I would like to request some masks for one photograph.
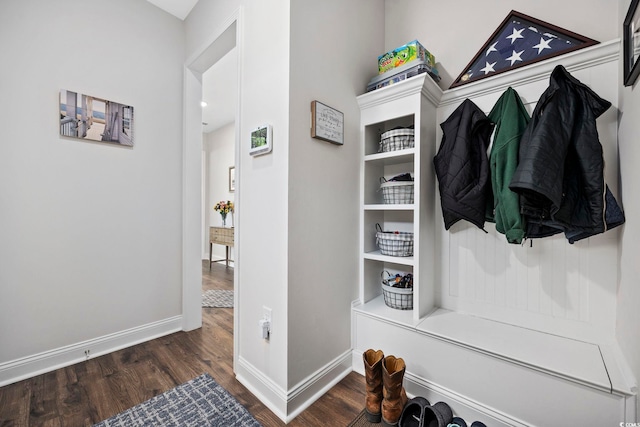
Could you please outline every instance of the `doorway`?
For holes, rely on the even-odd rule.
[[[235,212],[231,220],[234,227],[234,241],[238,242],[239,220],[237,202],[240,188],[239,181],[235,179],[240,170],[238,137],[240,125],[239,115],[239,59],[241,52],[237,35],[239,11],[236,11],[207,46],[185,63],[185,122],[183,154],[184,158],[183,185],[184,196],[183,247],[183,330],[192,330],[202,326],[202,301],[203,279],[205,259],[208,267],[209,247],[209,225],[220,224],[220,215],[213,211],[214,200],[231,200],[228,194],[233,194]],[[233,118],[230,123],[223,124],[217,123],[220,127],[209,132],[215,135],[225,129],[230,136],[230,154],[224,161],[224,179],[219,178],[221,166],[215,165],[206,151],[215,146],[215,142],[208,142],[204,129],[211,126],[208,120],[203,122],[203,109],[201,102],[207,90],[206,77],[210,69],[214,75],[217,68],[234,76],[238,82],[236,88],[229,93],[216,96],[226,98],[207,101],[207,108],[217,109],[221,105],[226,104],[226,115]],[[234,310],[238,308],[238,274],[232,274]],[[214,174],[218,177],[216,186],[224,186],[227,190],[226,196],[213,190],[210,179]],[[234,316],[234,366],[237,355],[237,316]],[[231,257],[234,262],[228,269],[237,273],[238,266],[237,251],[231,250]],[[228,192],[230,167],[233,167],[233,192]],[[223,78],[220,84],[229,85]],[[232,66],[236,71],[229,71]],[[230,100],[237,101],[230,105]]]

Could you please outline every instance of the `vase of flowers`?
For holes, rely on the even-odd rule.
[[[234,211],[234,207],[233,202],[229,201],[226,201],[222,200],[224,201],[219,201],[214,207],[215,211],[220,213],[222,220],[222,226],[226,228],[226,220],[227,214],[231,212],[232,214]]]

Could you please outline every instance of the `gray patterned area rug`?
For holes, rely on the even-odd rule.
[[[233,308],[233,290],[207,290],[202,296],[202,307],[212,307]]]
[[[94,425],[94,427],[238,427],[262,427],[260,423],[230,394],[207,374],[200,376],[104,421]]]

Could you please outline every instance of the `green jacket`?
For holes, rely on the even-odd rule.
[[[525,235],[526,226],[524,218],[520,213],[519,196],[508,188],[518,163],[518,155],[520,140],[529,122],[530,118],[519,96],[515,90],[509,87],[499,99],[488,116],[490,120],[496,124],[494,138],[490,156],[490,165],[493,196],[493,205],[487,207],[487,221],[495,222],[497,231],[505,235],[509,243],[521,243]]]

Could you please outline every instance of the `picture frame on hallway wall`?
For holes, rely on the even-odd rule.
[[[266,124],[258,127],[251,132],[249,155],[256,156],[266,154],[272,152],[272,128],[270,124]]]
[[[311,102],[311,134],[312,138],[323,140],[338,145],[344,145],[344,114],[341,112],[329,106],[315,100]]]
[[[235,192],[235,166],[231,166],[230,168],[229,166],[229,192]]]
[[[131,106],[92,96],[67,90],[61,90],[59,98],[59,123],[61,136],[133,147],[134,115],[134,108]]]
[[[638,7],[640,0],[632,0],[623,24],[623,76],[624,86],[633,86],[640,73],[640,11]]]
[[[595,40],[513,10],[512,10],[450,86],[452,88],[494,76],[498,74],[522,67],[599,43]]]

